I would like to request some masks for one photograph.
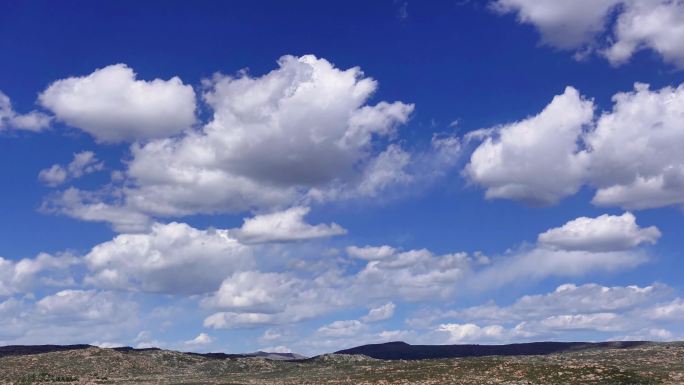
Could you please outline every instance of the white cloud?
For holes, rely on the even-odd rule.
[[[16,261],[5,259],[0,256],[0,296],[5,296],[12,295],[16,293],[28,293],[41,286],[69,286],[75,284],[70,271],[71,267],[78,264],[79,260],[74,256],[70,254],[63,254],[55,256],[46,253],[42,253],[34,258],[27,258]]]
[[[520,22],[534,25],[540,32],[544,42],[562,49],[575,49],[591,42],[605,27],[609,10],[622,0],[579,0],[567,1],[545,0],[497,0],[492,3],[495,10],[504,13],[516,13]]]
[[[532,280],[540,280],[550,277],[580,277],[590,273],[601,272],[613,272],[633,268],[648,261],[647,255],[639,251],[605,252],[575,251],[555,250],[541,247],[522,251],[506,258],[502,258],[474,275],[471,280],[471,285],[476,288],[489,290],[517,282],[522,282]]]
[[[346,234],[347,231],[336,223],[326,224],[310,225],[304,221],[304,216],[309,213],[310,208],[301,206],[291,208],[286,210],[269,214],[258,215],[252,218],[246,218],[241,228],[231,231],[231,234],[237,238],[243,243],[256,243],[279,242],[298,241],[329,237]]]
[[[264,273],[253,271],[247,271],[234,274],[224,280],[216,293],[203,301],[204,306],[227,310],[236,310],[252,312],[273,313],[282,311],[288,303],[284,298],[297,295],[296,291],[301,289],[301,281],[292,278],[282,273]]]
[[[193,339],[184,342],[185,345],[192,346],[202,346],[206,345],[211,344],[214,340],[211,336],[206,333],[201,333],[198,335]]]
[[[658,284],[644,287],[632,286],[607,287],[596,284],[577,285],[573,284],[566,284],[558,287],[554,292],[523,296],[508,306],[500,307],[492,302],[464,309],[443,311],[435,310],[423,312],[416,318],[410,319],[407,323],[438,333],[422,335],[423,340],[433,341],[442,333],[447,333],[451,343],[474,342],[515,342],[562,338],[584,339],[588,336],[593,339],[624,340],[624,339],[653,340],[674,339],[674,334],[662,328],[661,321],[671,321],[677,318],[658,319],[653,317],[653,303],[672,293],[668,287]],[[440,320],[458,321],[434,323]]]
[[[681,124],[681,117],[684,112],[684,84],[677,87],[665,87],[659,90],[650,90],[648,85],[636,83],[634,91],[615,94],[613,98],[614,104],[612,111],[606,112],[598,119],[595,129],[588,134],[585,140],[590,151],[590,164],[589,177],[590,183],[598,188],[592,203],[599,205],[619,206],[628,209],[640,209],[684,204],[684,155],[679,149],[678,143],[684,142],[684,130]]]
[[[371,261],[374,260],[382,260],[390,257],[396,254],[397,250],[392,247],[385,245],[377,247],[369,246],[362,247],[352,246],[346,247],[346,253],[355,258],[367,260]]]
[[[347,337],[352,337],[360,334],[365,331],[366,325],[358,320],[342,320],[340,321],[335,321],[327,325],[323,326],[318,329],[316,333],[321,336],[326,337],[338,338]]]
[[[198,214],[235,213],[271,213],[291,207],[300,207],[288,213],[294,219],[302,208],[320,202],[375,197],[393,192],[397,195],[421,188],[450,171],[457,162],[461,148],[459,139],[453,136],[436,135],[427,146],[408,149],[402,147],[397,134],[398,127],[407,123],[414,108],[411,104],[381,101],[371,106],[368,102],[377,88],[377,82],[365,76],[357,66],[343,71],[326,60],[307,55],[301,57],[285,56],[278,61],[279,68],[256,78],[243,71],[234,76],[218,75],[204,82],[203,98],[213,112],[210,121],[199,129],[185,131],[180,135],[133,143],[125,170],[117,174],[115,183],[95,192],[70,192],[68,197],[54,197],[44,204],[57,212],[87,221],[110,221],[117,231],[143,230],[147,217],[175,217]],[[307,229],[306,234],[341,233],[342,229],[332,225]],[[126,72],[126,79],[136,84],[131,71],[119,65],[98,71]],[[87,77],[71,81],[86,82]]]
[[[273,314],[257,313],[218,312],[209,316],[204,320],[203,325],[204,327],[218,329],[224,329],[247,328],[275,324],[276,322],[276,318]]]
[[[39,178],[42,182],[50,186],[54,187],[63,183],[68,179],[76,179],[88,174],[100,171],[104,168],[104,163],[98,160],[95,154],[91,151],[83,151],[74,154],[73,160],[65,167],[58,164],[54,164],[49,168],[40,171]]]
[[[498,341],[508,337],[507,332],[501,325],[493,325],[482,327],[471,323],[465,324],[459,324],[451,323],[449,324],[441,324],[437,329],[437,331],[447,333],[448,337],[447,343],[454,344],[466,342]]]
[[[632,0],[626,2],[625,11],[619,15],[613,31],[614,35],[614,41],[603,53],[608,60],[614,65],[620,65],[626,63],[638,50],[649,49],[657,53],[667,62],[684,69],[684,48],[681,43],[684,39],[684,3],[680,0]]]
[[[591,122],[593,114],[593,103],[581,97],[578,91],[568,86],[562,94],[554,97],[550,104],[538,115],[510,124],[498,127],[489,134],[473,153],[464,173],[469,179],[486,188],[486,198],[504,198],[520,200],[539,205],[553,204],[562,198],[575,193],[580,187],[584,171],[582,158],[578,152],[577,138],[582,133],[583,127]]]
[[[536,0],[497,0],[492,3],[493,9],[501,13],[516,13],[520,23],[532,24],[540,31],[543,42],[560,49],[576,51],[576,57],[581,58],[593,51],[598,51],[614,65],[624,64],[638,51],[646,49],[652,50],[661,56],[663,60],[680,68],[684,68],[684,49],[680,43],[684,37],[684,3],[680,0],[578,0],[572,1]],[[617,14],[614,19],[612,13]]]
[[[466,253],[457,253],[441,255],[436,255],[425,249],[401,252],[382,260],[371,260],[353,278],[353,288],[358,291],[358,295],[370,299],[375,298],[379,299],[391,297],[414,301],[430,299],[445,299],[453,295],[458,288],[458,284],[471,274],[471,260]]]
[[[92,290],[64,290],[43,298],[36,303],[36,312],[44,317],[54,318],[58,318],[62,321],[67,320],[73,320],[78,322],[91,323],[100,323],[102,322],[111,323],[124,320],[131,315],[137,313],[137,306],[130,302],[124,301],[115,294],[111,292],[103,292]]]
[[[585,330],[608,331],[615,331],[622,330],[623,326],[620,322],[620,317],[614,313],[595,313],[591,314],[577,314],[567,315],[569,314],[550,316],[538,322],[544,328],[558,331],[567,330]]]
[[[574,284],[565,284],[560,286],[554,291],[546,294],[526,295],[518,299],[511,305],[502,308],[492,302],[452,312],[448,312],[445,316],[453,317],[470,321],[496,322],[500,323],[515,322],[539,318],[545,318],[560,314],[581,314],[627,312],[655,301],[669,294],[670,290],[667,286],[656,284],[644,287],[634,286],[620,286],[608,287],[591,283],[578,286]]]
[[[58,213],[70,216],[84,221],[109,222],[115,231],[125,233],[149,231],[151,219],[146,215],[120,204],[120,196],[115,192],[111,194],[108,190],[102,193],[84,191],[70,186],[65,190],[50,196],[41,204],[41,211],[49,213]],[[106,202],[107,198],[112,198],[110,202]]]
[[[361,318],[362,321],[367,322],[375,322],[385,320],[391,318],[394,314],[396,306],[393,302],[389,302],[385,304],[371,309],[367,315]]]
[[[19,114],[13,109],[10,98],[2,92],[0,90],[0,131],[7,129],[21,130],[38,132],[49,127],[51,120],[49,116],[37,111],[32,111],[26,114]]]
[[[340,71],[327,61],[309,55],[300,57],[285,56],[278,61],[279,68],[261,77],[252,77],[243,72],[237,77],[218,75],[206,83],[207,91],[202,95],[214,112],[212,120],[199,132],[190,132],[178,139],[165,139],[133,147],[128,173],[139,187],[127,192],[129,204],[149,212],[164,215],[176,215],[195,212],[241,211],[252,208],[272,208],[293,202],[312,190],[362,185],[365,170],[374,163],[373,145],[378,137],[393,138],[398,125],[406,123],[414,105],[382,102],[372,106],[365,104],[377,87],[374,79],[366,78],[358,67]]]
[[[157,224],[153,225],[149,233],[143,234],[120,234],[112,240],[96,245],[85,257],[90,273],[86,278],[86,283],[100,287],[174,294],[194,294],[210,292],[217,289],[224,278],[236,271],[249,268],[253,263],[250,250],[229,235],[227,230],[199,230],[182,223]]]
[[[636,84],[633,92],[618,93],[613,98],[614,103],[612,111],[604,112],[596,121],[592,117],[591,102],[583,100],[575,90],[570,88],[562,95],[556,97],[538,116],[498,128],[475,132],[469,139],[484,139],[473,153],[464,173],[474,182],[486,188],[486,196],[490,198],[507,198],[533,203],[554,203],[566,196],[573,194],[584,184],[596,188],[593,204],[619,206],[626,209],[641,209],[684,204],[684,157],[677,144],[684,140],[684,131],[679,123],[684,106],[684,84],[676,88],[667,87],[652,92],[646,84]],[[575,119],[568,118],[574,110]],[[582,125],[588,126],[583,133]]]
[[[195,121],[195,94],[191,86],[185,85],[177,76],[168,80],[156,79],[151,81],[137,80],[135,72],[124,64],[115,64],[97,70],[87,76],[66,78],[54,82],[38,97],[42,106],[52,111],[57,118],[92,135],[99,142],[117,142],[164,137],[176,134],[192,125]]]
[[[0,304],[0,321],[3,325],[0,335],[4,342],[15,344],[84,343],[84,341],[113,340],[120,340],[122,335],[130,331],[138,322],[138,304],[126,298],[111,292],[90,290],[63,290],[34,301],[25,298],[20,301],[12,298]]]
[[[561,227],[550,229],[538,236],[539,243],[543,245],[566,250],[578,250],[602,252],[627,250],[644,243],[655,244],[662,233],[654,226],[642,228],[637,225],[635,216],[631,213],[627,212],[620,216],[602,215],[596,218],[580,217],[568,222]]]
[[[658,320],[666,320],[673,321],[684,320],[684,299],[680,298],[677,298],[672,301],[668,303],[659,304],[647,310],[646,315],[648,318]]]

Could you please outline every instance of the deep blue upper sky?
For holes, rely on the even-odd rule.
[[[14,110],[22,114],[34,109],[49,113],[36,99],[55,80],[86,75],[113,64],[124,63],[135,71],[139,80],[168,79],[177,76],[201,94],[202,82],[218,72],[232,76],[245,67],[254,78],[275,70],[280,56],[313,54],[343,69],[357,66],[380,84],[367,104],[373,105],[381,101],[415,103],[410,121],[400,126],[397,141],[408,148],[427,148],[434,133],[463,136],[466,132],[514,122],[537,114],[569,85],[594,101],[597,111],[611,110],[613,94],[631,91],[635,82],[649,83],[653,89],[681,84],[684,72],[664,62],[659,54],[649,50],[639,51],[625,64],[616,67],[597,54],[576,61],[573,52],[542,43],[534,25],[519,22],[514,13],[496,14],[485,1],[407,1],[385,0],[369,2],[271,1],[228,2],[208,1],[61,1],[3,2],[0,6],[0,91],[10,97]],[[314,260],[327,258],[317,248],[390,245],[401,250],[428,249],[436,255],[480,251],[489,256],[505,258],[507,251],[533,248],[539,234],[581,216],[620,215],[626,210],[616,206],[600,207],[590,204],[595,189],[587,186],[554,205],[540,207],[506,199],[485,200],[482,188],[461,174],[476,144],[464,144],[458,162],[439,179],[407,193],[313,205],[307,221],[314,224],[335,222],[348,230],[348,234],[310,247],[295,242],[293,248],[305,248]],[[3,185],[0,206],[0,256],[12,261],[32,257],[41,252],[56,254],[67,250],[84,257],[95,245],[111,240],[117,234],[106,223],[85,221],[39,209],[41,204],[59,191],[40,183],[38,173],[54,164],[68,164],[76,152],[91,150],[104,162],[107,171],[124,170],[131,157],[129,143],[105,144],[56,118],[48,130],[38,133],[8,130],[0,132],[0,176]],[[638,267],[609,272],[593,271],[571,277],[551,276],[534,283],[516,282],[500,290],[461,295],[441,302],[456,309],[493,301],[506,305],[524,294],[545,294],[563,283],[595,283],[606,286],[666,284],[676,292],[684,290],[680,276],[684,268],[681,253],[681,209],[671,206],[635,211],[639,227],[657,226],[662,234],[657,243],[639,250],[650,255],[649,261]],[[254,341],[267,328],[291,328],[301,335],[313,333],[327,323],[363,315],[366,304],[322,313],[321,317],[245,330],[240,343],[227,343],[232,331],[212,331],[201,325],[207,309],[161,331],[147,318],[130,330],[112,333],[107,342],[133,344],[139,331],[147,331],[157,343],[172,347],[204,331],[213,336],[211,349],[246,350],[258,348]],[[182,221],[199,229],[237,227],[253,212],[247,211],[158,218],[159,222]],[[116,295],[137,296],[142,314],[163,303],[180,307],[192,315],[199,299],[141,294],[134,288]],[[422,308],[440,307],[440,303],[390,298],[398,307],[386,330],[406,329],[405,320]],[[91,174],[70,184],[94,192],[109,181],[109,172]],[[211,107],[199,103],[198,123],[211,121]],[[77,277],[74,290],[107,290],[96,285],[81,284]],[[637,332],[629,330],[611,337],[588,331],[587,338],[607,338]],[[328,345],[294,348],[324,352]],[[22,340],[23,336],[0,336],[0,341]],[[39,289],[34,292],[49,294],[59,289]],[[268,346],[294,344],[285,340]],[[576,338],[559,334],[552,338]]]

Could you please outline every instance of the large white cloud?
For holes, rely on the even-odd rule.
[[[636,83],[634,91],[619,93],[613,97],[614,107],[594,120],[592,116],[592,103],[582,99],[574,89],[568,88],[563,95],[557,97],[538,115],[520,122],[470,134],[470,140],[485,137],[473,153],[464,173],[472,181],[486,188],[486,196],[492,198],[506,198],[535,203],[553,203],[564,197],[574,193],[584,184],[597,189],[593,202],[597,205],[619,206],[628,209],[641,209],[684,204],[684,158],[678,144],[684,140],[684,127],[680,124],[684,114],[684,84],[676,88],[668,87],[653,91],[647,85]],[[560,104],[561,100],[569,104]]]
[[[634,91],[619,93],[613,97],[614,105],[612,110],[601,115],[596,124],[596,128],[587,135],[586,141],[591,159],[589,174],[589,181],[599,188],[593,202],[599,205],[615,205],[630,209],[639,209],[665,206],[684,203],[684,155],[679,149],[679,145],[684,139],[684,126],[681,122],[684,117],[684,84],[677,87],[665,87],[659,90],[650,90],[648,85],[636,83]]]
[[[217,289],[222,281],[233,272],[250,268],[253,264],[251,250],[228,235],[228,230],[199,230],[182,223],[171,223],[167,224],[154,224],[149,233],[137,234],[120,234],[112,240],[95,246],[85,257],[90,273],[85,282],[99,287],[176,294],[194,294],[210,292]]]
[[[150,213],[171,215],[199,212],[241,211],[255,207],[267,209],[287,204],[303,197],[311,190],[344,188],[349,184],[356,186],[364,183],[364,171],[377,161],[372,150],[376,137],[393,138],[398,125],[406,123],[414,105],[397,102],[365,105],[378,85],[373,79],[365,77],[358,67],[340,71],[327,61],[310,55],[299,57],[285,56],[278,61],[279,68],[258,78],[243,74],[236,77],[217,75],[208,83],[204,99],[214,111],[213,118],[200,132],[190,133],[180,139],[165,139],[133,147],[128,173],[138,187],[127,191],[128,203]]]
[[[0,90],[0,131],[8,129],[32,131],[36,132],[48,128],[52,119],[45,114],[37,111],[32,111],[26,114],[18,114],[13,108],[10,98],[2,92]]]
[[[191,86],[183,84],[177,76],[168,80],[156,79],[151,81],[137,80],[135,72],[124,64],[115,64],[97,70],[87,76],[66,78],[56,81],[40,94],[39,99],[42,106],[52,111],[58,119],[90,134],[97,140],[103,142],[117,142],[164,137],[176,134],[192,125],[195,121],[195,93]]]
[[[143,229],[151,217],[173,217],[202,214],[257,212],[266,213],[328,201],[375,197],[390,192],[403,193],[409,187],[420,188],[454,168],[460,153],[460,140],[453,136],[435,135],[429,144],[410,149],[401,147],[397,128],[408,121],[414,108],[413,104],[381,101],[372,105],[368,103],[377,88],[377,81],[365,76],[359,68],[340,69],[324,59],[306,55],[301,57],[285,56],[278,61],[278,68],[261,76],[250,76],[245,70],[234,76],[218,74],[204,83],[203,99],[213,112],[209,122],[199,129],[185,131],[180,135],[132,143],[130,156],[118,178],[100,191],[54,194],[45,204],[50,210],[88,221],[108,221],[119,231]],[[131,70],[118,66],[107,71],[124,71],[134,84]],[[342,232],[333,226],[330,232]],[[79,82],[88,78],[68,80]]]
[[[568,222],[560,227],[551,229],[539,235],[538,239],[541,244],[565,250],[580,250],[601,252],[627,250],[643,243],[655,243],[660,236],[660,231],[654,226],[642,228],[637,225],[635,216],[631,213],[627,212],[620,216],[602,215],[596,218],[580,217]]]
[[[538,115],[510,124],[499,127],[488,133],[484,132],[485,138],[472,154],[471,159],[464,172],[472,180],[485,187],[487,198],[506,198],[526,201],[532,204],[551,204],[568,195],[574,194],[580,187],[584,171],[582,158],[578,153],[577,139],[584,127],[591,122],[593,115],[593,103],[582,98],[577,90],[568,86],[563,94],[556,96]]]
[[[584,0],[566,1],[544,0],[496,0],[491,3],[494,10],[503,13],[516,13],[519,22],[531,24],[538,28],[544,42],[557,48],[577,51],[577,57],[582,57],[592,51],[597,51],[604,56],[614,65],[625,64],[638,50],[649,49],[660,55],[663,60],[680,68],[684,68],[684,48],[680,42],[684,39],[684,3],[680,0]]]

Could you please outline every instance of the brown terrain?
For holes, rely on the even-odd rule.
[[[226,355],[207,356],[155,349],[107,349],[92,347],[83,347],[45,353],[35,353],[28,351],[15,351],[0,357],[0,384],[19,384],[67,383],[76,384],[325,384],[654,384],[684,384],[684,343],[641,343],[625,348],[610,348],[598,347],[540,355],[495,356],[410,360],[380,360],[361,355],[341,354],[328,354],[309,359],[288,361]]]

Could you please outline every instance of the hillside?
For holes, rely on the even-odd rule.
[[[329,354],[305,360],[285,361],[259,358],[207,356],[155,349],[105,349],[92,347],[55,350],[47,353],[39,353],[13,354],[0,357],[0,384],[34,384],[53,383],[92,384],[249,384],[253,385],[336,384],[356,385],[367,384],[576,384],[684,384],[684,343],[643,343],[618,349],[597,346],[543,355],[498,356],[416,360],[380,360],[361,355]]]

